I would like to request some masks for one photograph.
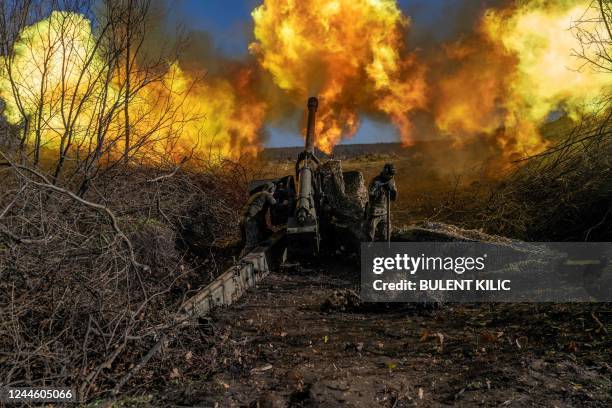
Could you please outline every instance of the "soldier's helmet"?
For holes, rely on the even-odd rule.
[[[383,170],[383,174],[388,176],[392,176],[396,174],[396,170],[394,165],[390,163],[386,163],[388,164],[385,164]]]
[[[267,182],[265,186],[265,190],[269,192],[270,193],[274,193],[276,189],[276,185],[272,182]]]

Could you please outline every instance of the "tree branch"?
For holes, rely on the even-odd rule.
[[[150,266],[139,263],[136,259],[132,243],[119,226],[115,215],[110,209],[103,205],[83,199],[74,193],[68,190],[53,184],[49,181],[45,175],[34,169],[11,162],[1,150],[0,155],[7,161],[1,165],[12,167],[23,178],[27,180],[34,185],[63,194],[84,205],[102,211],[107,215],[111,222],[111,226],[117,235],[126,245],[129,251],[130,260],[134,267],[141,269],[145,271],[150,271]],[[42,182],[35,181],[24,175],[21,171],[26,171],[40,178]]]

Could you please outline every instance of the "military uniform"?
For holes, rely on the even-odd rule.
[[[394,179],[392,178],[395,171],[393,170],[393,174],[386,174],[385,170],[373,179],[368,188],[369,200],[366,212],[366,222],[367,234],[371,242],[378,237],[386,237],[389,226],[387,222],[387,193],[392,201],[395,201],[397,197],[397,191]],[[385,169],[388,169],[386,164]]]
[[[243,218],[241,224],[241,231],[244,247],[241,256],[246,254],[255,247],[262,241],[267,238],[269,231],[267,227],[266,214],[269,207],[276,204],[273,192],[274,188],[270,188],[256,193],[251,196],[244,207]]]

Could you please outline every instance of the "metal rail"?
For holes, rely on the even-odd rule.
[[[261,281],[269,274],[271,270],[284,261],[286,254],[285,236],[284,232],[278,232],[265,244],[256,248],[219,276],[212,282],[182,304],[182,310],[187,318],[196,318],[206,315],[218,306],[229,305],[236,301],[249,289]]]

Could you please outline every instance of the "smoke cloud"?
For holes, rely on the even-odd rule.
[[[572,119],[589,110],[590,101],[612,87],[610,78],[580,66],[573,52],[580,45],[572,28],[578,20],[588,20],[595,9],[589,8],[591,0],[536,0],[528,2],[516,0],[468,0],[448,2],[417,0],[316,0],[308,2],[265,1],[254,4],[249,21],[236,28],[245,39],[244,54],[235,55],[219,49],[214,33],[180,24],[190,19],[170,2],[158,2],[149,25],[152,29],[143,45],[143,55],[169,59],[167,81],[174,81],[170,92],[184,98],[176,89],[192,91],[184,103],[199,121],[185,126],[183,146],[215,147],[222,155],[236,156],[260,150],[264,146],[266,125],[285,126],[296,132],[303,123],[304,104],[308,96],[315,95],[321,99],[316,131],[318,148],[330,153],[336,144],[353,136],[365,118],[394,123],[405,147],[422,140],[446,139],[456,146],[483,144],[506,162],[542,151],[549,143],[539,130],[553,112],[561,112]]]

